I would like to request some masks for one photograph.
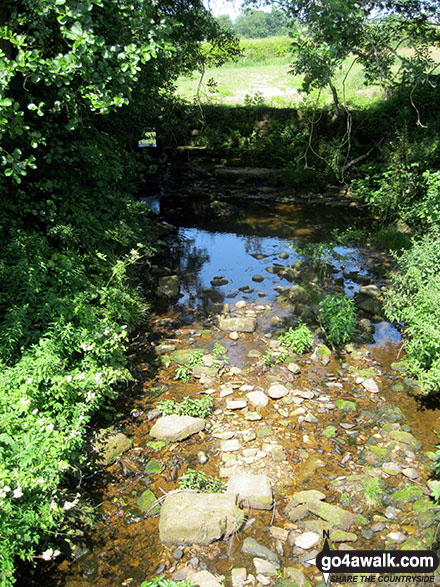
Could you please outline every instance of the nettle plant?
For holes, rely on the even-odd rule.
[[[201,492],[208,493],[222,493],[226,491],[226,486],[224,482],[212,476],[206,476],[204,472],[188,469],[187,473],[183,475],[179,480],[179,489],[190,489]]]
[[[192,399],[187,396],[180,402],[176,402],[175,400],[163,400],[158,402],[157,407],[163,415],[170,415],[174,414],[181,415],[188,415],[196,417],[206,418],[211,413],[213,406],[213,402],[209,396],[197,399]]]
[[[296,328],[290,327],[286,332],[279,336],[278,341],[281,347],[283,347],[290,351],[301,355],[312,347],[313,339],[312,333],[306,324],[305,325],[300,319]]]
[[[319,319],[325,332],[328,342],[333,346],[339,346],[350,341],[354,333],[356,326],[356,311],[353,300],[344,295],[335,294],[327,296],[319,303]]]

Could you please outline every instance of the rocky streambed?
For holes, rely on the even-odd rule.
[[[432,480],[438,410],[417,399],[417,385],[403,373],[400,334],[380,316],[385,284],[384,268],[390,261],[380,252],[362,248],[347,249],[344,260],[330,259],[323,273],[293,253],[287,244],[305,225],[277,238],[265,207],[259,221],[246,216],[246,225],[265,226],[265,233],[216,232],[183,225],[180,230],[180,256],[171,241],[167,269],[159,263],[161,310],[152,320],[147,333],[140,333],[133,343],[132,362],[138,378],[138,389],[129,390],[123,399],[120,422],[97,435],[102,471],[90,484],[90,491],[99,507],[100,519],[93,532],[77,544],[75,561],[65,561],[50,570],[50,584],[76,587],[82,585],[137,585],[162,573],[178,582],[186,578],[203,587],[325,585],[313,561],[323,545],[323,531],[328,531],[334,549],[423,549],[435,546],[440,512],[429,496],[436,481]],[[325,345],[324,334],[313,320],[321,295],[335,290],[355,295],[359,321],[354,341],[337,352]],[[303,354],[282,355],[278,337],[300,318],[312,324],[313,346]],[[165,400],[184,401],[186,397],[194,399],[211,398],[210,414],[166,415],[159,408]],[[179,488],[179,479],[191,470],[225,482],[222,493],[203,493]],[[284,225],[306,210],[282,204],[283,214],[277,211],[278,224]],[[327,230],[322,223],[312,231]]]

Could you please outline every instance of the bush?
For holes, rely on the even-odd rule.
[[[349,342],[355,330],[356,324],[356,313],[353,300],[348,298],[344,295],[335,294],[337,295],[326,296],[319,304],[319,317],[329,343],[333,346],[339,346]]]
[[[388,319],[404,323],[406,339],[405,344],[409,373],[417,377],[424,392],[428,392],[438,390],[440,377],[440,229],[435,229],[414,243],[411,249],[403,252],[397,259],[399,271],[392,275],[389,293],[385,302],[385,311]]]

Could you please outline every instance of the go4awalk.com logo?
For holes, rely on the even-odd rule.
[[[327,587],[332,583],[370,584],[375,583],[384,584],[415,585],[434,584],[435,579],[433,574],[439,566],[439,556],[432,550],[331,550],[328,543],[329,532],[324,532],[325,541],[323,549],[311,563],[315,563],[318,568],[323,574]]]

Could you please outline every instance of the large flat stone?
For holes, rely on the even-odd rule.
[[[186,415],[182,416],[178,415],[168,415],[158,419],[150,431],[150,435],[159,440],[172,442],[182,440],[204,429],[206,424],[205,420],[201,418],[196,418]]]
[[[250,333],[255,331],[256,327],[256,316],[247,316],[245,317],[237,317],[225,318],[219,317],[219,326],[220,330],[224,331],[233,332],[246,332]]]
[[[271,510],[273,501],[271,482],[266,474],[259,474],[234,473],[229,479],[227,486],[227,492],[237,496],[242,505],[255,509],[264,510]]]
[[[193,544],[208,545],[215,541],[228,537],[239,530],[244,520],[244,513],[237,505],[235,495],[229,493],[221,494],[206,494],[189,491],[169,492],[162,506],[159,527],[160,540],[162,544],[176,544],[180,545]]]
[[[207,571],[203,570],[195,573],[188,576],[188,580],[189,579],[193,585],[199,585],[205,587],[222,587],[222,583],[219,582],[214,575]]]

